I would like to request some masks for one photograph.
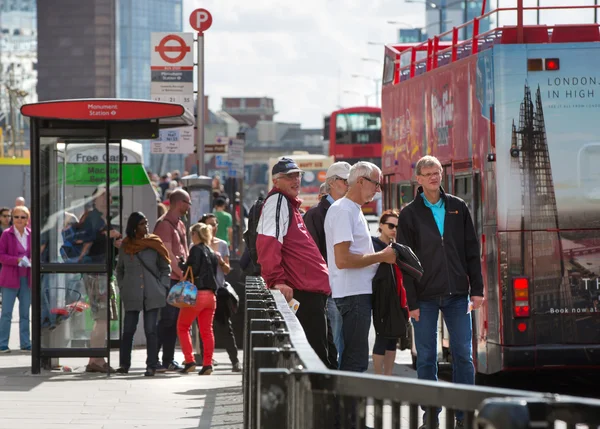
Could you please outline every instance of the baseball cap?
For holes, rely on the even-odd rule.
[[[339,161],[341,162],[336,162],[331,165],[328,169],[326,174],[326,178],[329,178],[335,176],[339,177],[343,179],[348,179],[351,166],[348,162]]]
[[[272,175],[274,176],[277,174],[287,174],[299,172],[302,173],[303,171],[298,166],[296,162],[290,158],[283,157],[272,167]]]

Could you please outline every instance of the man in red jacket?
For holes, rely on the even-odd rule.
[[[279,289],[288,302],[294,299],[300,302],[296,315],[304,330],[309,343],[326,366],[332,369],[338,369],[336,356],[331,356],[328,352],[333,343],[326,315],[326,301],[331,292],[327,266],[317,246],[306,228],[299,210],[301,202],[298,198],[302,172],[294,160],[283,157],[273,166],[272,173],[274,187],[265,200],[257,228],[257,240],[256,244],[261,273],[269,288]]]

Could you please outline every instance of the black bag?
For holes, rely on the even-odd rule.
[[[400,298],[398,294],[396,282],[396,276],[393,265],[381,263],[373,279],[372,289],[373,323],[376,333],[385,338],[399,338],[401,340],[407,336],[408,332],[407,328],[409,315],[405,308],[401,308]]]
[[[250,262],[245,270],[247,275],[258,276],[261,274],[261,268],[258,262],[258,257],[256,248],[257,228],[259,221],[262,208],[266,199],[261,196],[255,202],[250,209],[248,219],[248,225],[247,230],[243,233],[243,238],[250,257]]]
[[[215,314],[215,318],[222,323],[226,323],[229,318],[238,311],[239,303],[239,297],[232,286],[226,281],[225,284],[217,289],[217,306]]]
[[[258,255],[256,246],[257,234],[258,236],[257,229],[261,214],[264,204],[268,198],[279,193],[269,194],[266,198],[259,197],[250,209],[248,220],[248,227],[243,235],[244,241],[250,257],[250,262],[245,270],[245,274],[252,276],[261,276],[261,267],[258,261]],[[288,204],[290,216],[292,215],[292,207],[288,198],[286,197]]]

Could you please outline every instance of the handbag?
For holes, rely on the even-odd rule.
[[[182,308],[195,307],[197,299],[197,288],[194,284],[194,279],[191,267],[188,267],[182,280],[174,285],[170,290],[167,297],[167,303],[178,308]]]

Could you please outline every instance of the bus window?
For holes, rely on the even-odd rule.
[[[471,216],[473,217],[473,202],[472,181],[473,179],[471,175],[467,176],[459,176],[455,177],[454,182],[454,190],[453,194],[460,198],[464,200],[468,207],[471,212]]]
[[[379,144],[381,141],[381,117],[379,112],[358,112],[356,113],[341,113],[336,115],[336,144]]]

